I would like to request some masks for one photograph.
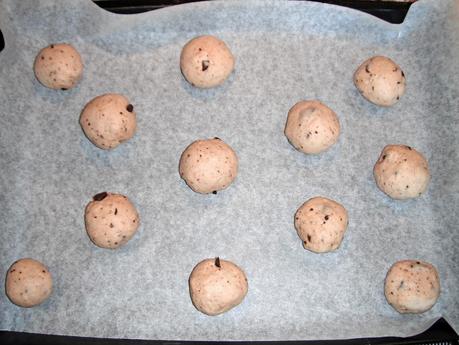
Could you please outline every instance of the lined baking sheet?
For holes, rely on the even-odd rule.
[[[1,196],[0,275],[5,276],[9,265],[20,257],[32,257],[46,264],[54,276],[54,293],[42,306],[21,310],[0,293],[0,329],[19,331],[86,336],[161,339],[257,340],[318,339],[411,335],[420,332],[442,315],[457,331],[459,327],[458,200],[459,191],[458,154],[459,73],[458,4],[454,1],[421,0],[413,4],[403,25],[393,25],[352,9],[316,3],[285,1],[224,1],[189,4],[136,15],[117,15],[106,12],[88,0],[62,1],[0,1],[0,24],[7,46],[0,54],[0,168]],[[250,292],[240,306],[221,316],[211,318],[198,312],[189,301],[188,276],[197,261],[216,256],[233,261],[246,271]],[[200,195],[190,191],[178,174],[179,155],[192,140],[218,136],[235,149],[241,166],[235,183],[217,195]],[[421,315],[400,315],[386,303],[383,292],[385,273],[396,260],[418,258],[435,264],[441,277],[441,297],[433,309]],[[371,170],[385,144],[404,143],[422,152],[429,161],[432,179],[426,194],[415,200],[402,202],[389,199],[375,185]],[[80,111],[91,98],[107,92],[124,93],[136,109],[139,128],[134,138],[112,151],[102,151],[89,143],[78,124]],[[140,214],[141,226],[134,238],[119,250],[103,250],[92,245],[84,229],[84,207],[94,194],[104,191],[123,193],[134,202]],[[320,255],[304,250],[293,226],[293,214],[306,199],[319,195],[335,199],[348,209],[350,224],[339,251]],[[282,133],[289,108],[301,99],[320,99],[338,114],[342,130],[338,143],[321,155],[307,156],[293,149]],[[184,80],[179,69],[180,50],[189,39],[200,34],[213,34],[226,41],[236,58],[235,71],[223,86],[209,90],[195,89]],[[380,108],[364,100],[353,85],[352,73],[364,59],[377,54],[389,56],[401,66],[407,78],[407,92],[394,107]],[[69,42],[79,50],[85,63],[84,76],[77,88],[65,92],[46,89],[34,78],[32,67],[35,56],[42,47],[55,42]]]

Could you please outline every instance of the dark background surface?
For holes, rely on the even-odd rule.
[[[400,344],[450,345],[459,344],[459,337],[444,319],[440,319],[428,330],[414,337],[404,338],[387,337],[383,338],[366,338],[346,340],[312,341],[266,342],[230,342],[230,344],[270,344],[274,345],[287,343],[288,344],[320,345],[381,344],[391,345]],[[189,345],[200,344],[225,344],[225,342],[194,342],[146,340],[112,339],[89,338],[60,336],[4,331],[0,331],[0,344],[25,344],[32,345],[39,344],[50,345],[65,344],[69,345],[84,344],[124,345],[173,344],[185,344]],[[402,23],[410,7],[411,2],[351,0],[309,0],[313,1],[338,5],[360,10],[392,23]],[[195,1],[195,0],[93,0],[97,5],[109,11],[116,13],[130,14],[143,12]],[[0,51],[4,49],[5,43],[0,30]]]

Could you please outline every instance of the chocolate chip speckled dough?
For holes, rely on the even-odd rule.
[[[440,294],[440,284],[438,272],[432,264],[418,260],[403,260],[395,263],[388,272],[385,281],[385,295],[388,302],[393,307],[400,313],[422,313],[432,308],[436,302]]]
[[[228,187],[236,177],[238,170],[238,159],[233,149],[219,138],[213,138],[215,139],[198,140],[189,145],[184,151],[181,156],[179,166],[179,171],[180,175],[192,190],[196,192],[205,194],[213,192],[215,194],[219,191]]]
[[[248,290],[248,284],[246,276],[242,269],[233,263],[219,258],[207,259],[197,264],[193,270],[189,278],[189,290],[193,305],[200,311],[205,314],[212,316],[224,313],[240,304],[246,295]]]
[[[354,81],[355,85],[365,99],[373,103],[382,106],[390,106],[396,103],[405,92],[406,82],[405,74],[397,64],[389,58],[382,56],[375,56],[363,62],[356,71],[354,75]]]
[[[340,126],[338,118],[335,112],[319,101],[315,100],[309,101],[301,101],[295,104],[289,111],[284,132],[290,143],[298,150],[308,154],[316,154],[324,151],[331,147],[338,139],[340,131]]]
[[[374,167],[374,175],[378,188],[393,199],[406,199],[418,197],[425,192],[430,180],[430,175],[428,163],[424,156],[413,148],[405,145],[387,145],[382,151],[379,158]]]
[[[92,201],[86,206],[85,213],[85,224],[88,235],[94,244],[102,248],[106,248],[115,249],[125,244],[133,237],[137,230],[140,222],[138,213],[135,207],[125,195],[103,192],[94,196]]]
[[[96,97],[89,102],[84,108],[80,116],[80,124],[86,136],[93,144],[102,149],[113,149],[123,142],[128,140],[134,136],[136,129],[136,115],[133,105],[129,103],[128,99],[124,95],[111,93]]]
[[[52,278],[48,268],[38,261],[29,258],[25,258],[19,260],[12,264],[7,273],[5,285],[6,293],[9,299],[15,304],[22,307],[32,307],[42,303],[49,297],[52,291]]]
[[[294,224],[298,234],[302,241],[304,248],[317,253],[322,253],[332,251],[338,248],[341,243],[348,225],[348,215],[346,209],[340,204],[335,201],[322,197],[314,197],[305,202],[296,212]]]
[[[49,46],[42,49],[36,57],[34,64],[34,70],[36,77],[41,84],[49,88],[66,90],[74,87],[82,77],[83,69],[83,65],[81,57],[77,50],[69,44],[63,43],[61,44],[52,44]]]
[[[181,70],[186,80],[194,86],[201,88],[209,88],[217,86],[223,83],[228,77],[234,69],[235,60],[230,50],[224,42],[213,36],[207,35],[197,37],[189,41],[184,47],[181,53],[180,60],[180,64]]]

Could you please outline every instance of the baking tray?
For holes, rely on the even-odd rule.
[[[458,344],[458,336],[442,317],[426,331],[416,336],[405,338],[384,337],[382,338],[365,338],[345,340],[303,341],[293,341],[287,342],[293,344]],[[8,344],[78,344],[82,343],[105,344],[158,344],[162,343],[173,344],[193,344],[210,343],[206,342],[161,341],[157,340],[148,341],[142,340],[116,339],[84,338],[25,333],[4,331],[0,331],[0,342]],[[382,1],[338,1],[319,1],[355,8],[374,15],[391,23],[401,23],[409,8],[410,3],[398,3]],[[123,1],[101,0],[96,2],[99,6],[115,13],[139,13],[181,3],[180,1]],[[254,341],[250,344],[262,344],[269,343],[278,344],[286,342],[262,342]],[[2,49],[3,40],[1,37],[0,42],[0,50]],[[230,342],[240,344],[247,342]],[[222,342],[211,342],[214,343],[224,343]]]

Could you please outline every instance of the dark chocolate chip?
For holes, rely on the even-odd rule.
[[[216,193],[217,195],[217,191],[216,191],[211,192],[215,195]]]
[[[405,146],[410,150],[411,150],[413,149],[409,146]]]
[[[128,112],[132,112],[134,108],[132,104],[128,104],[126,108],[126,109]]]
[[[112,228],[114,227],[113,223],[110,223],[109,227],[110,225],[110,228]]]
[[[386,156],[387,155],[383,155],[382,158],[382,160],[385,160]]]
[[[50,48],[54,48],[54,45],[52,44],[51,43]]]
[[[46,58],[43,56],[41,56],[41,59],[44,60]]]
[[[324,219],[327,220],[329,220],[329,215],[325,215]]]
[[[116,209],[118,208],[115,208],[114,215],[117,215],[118,210]]]
[[[66,88],[61,88],[62,92],[63,91],[69,90]]]
[[[219,257],[216,257],[215,260],[215,266],[218,266],[216,267],[221,268],[220,260]]]
[[[100,201],[104,199],[108,196],[107,192],[102,192],[100,193],[99,193],[93,196],[93,200],[96,201]]]
[[[368,73],[370,73],[369,66],[370,65],[366,65],[365,67],[365,71]]]
[[[209,67],[209,60],[203,60],[202,63],[202,71],[206,71]]]
[[[218,137],[214,137],[214,139],[218,140],[222,140]]]
[[[403,71],[401,71],[402,78],[403,77],[405,77],[405,75]]]
[[[313,211],[315,209],[311,208],[310,207],[310,211]]]
[[[307,234],[307,239],[310,243],[311,239],[311,235]]]

